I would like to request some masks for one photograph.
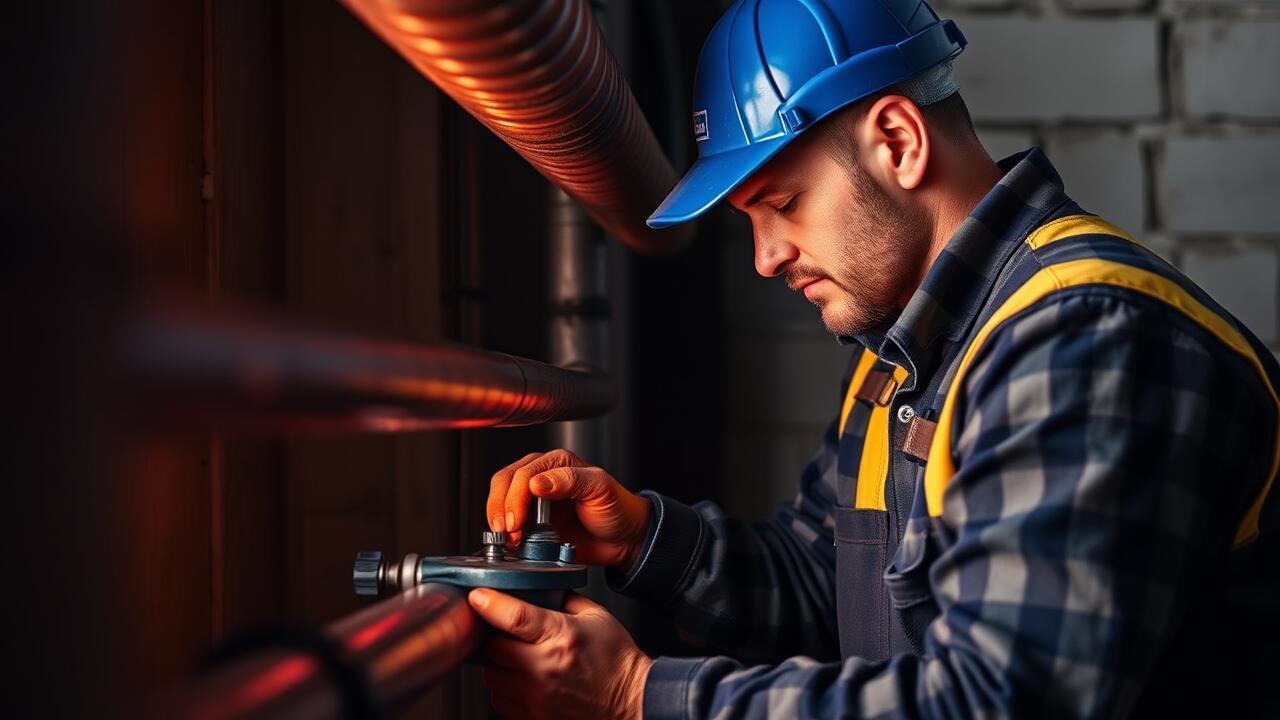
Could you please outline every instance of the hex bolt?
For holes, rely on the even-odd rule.
[[[484,557],[490,561],[502,561],[505,557],[505,547],[509,535],[505,532],[484,531],[482,534],[482,552]]]

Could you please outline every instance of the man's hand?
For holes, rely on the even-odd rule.
[[[531,495],[554,500],[573,499],[572,508],[554,507],[552,519],[556,530],[564,539],[576,545],[578,562],[594,565],[630,567],[634,562],[648,529],[650,506],[645,499],[628,491],[603,469],[590,466],[580,458],[564,449],[545,453],[531,453],[493,475],[486,509],[491,530],[508,532],[513,543],[520,540]]]
[[[490,690],[494,709],[506,718],[635,719],[641,718],[644,685],[653,661],[638,649],[624,627],[602,607],[581,595],[569,594],[564,613],[549,611],[493,590],[475,589],[469,595],[469,602],[481,617],[500,632],[489,640],[486,651],[488,663],[482,670],[484,683]]]

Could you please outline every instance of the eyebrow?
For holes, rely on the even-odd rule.
[[[743,208],[749,208],[760,202],[765,196],[775,193],[775,188],[770,185],[764,185],[749,197],[744,203]]]

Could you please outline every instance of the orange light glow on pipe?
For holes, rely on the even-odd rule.
[[[688,227],[658,231],[647,228],[644,221],[676,182],[676,175],[644,117],[585,0],[454,0],[450,2],[339,0],[404,58],[575,200],[608,231],[639,252],[658,255],[680,249],[689,239]]]
[[[444,343],[415,345],[339,335],[280,320],[263,319],[261,312],[203,308],[170,299],[147,304],[135,319],[129,345],[130,375],[150,405],[146,416],[160,428],[186,424],[237,431],[257,430],[392,432],[525,425],[590,417],[607,411],[615,401],[612,383],[603,375],[557,367],[509,355]]]

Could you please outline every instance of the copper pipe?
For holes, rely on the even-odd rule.
[[[152,717],[215,718],[343,718],[361,710],[384,713],[402,707],[460,665],[481,643],[482,625],[465,600],[465,590],[452,586],[428,582],[331,624],[323,633],[346,672],[343,677],[314,652],[308,652],[264,636],[262,647],[215,669],[159,701],[152,709]],[[353,690],[360,699],[353,708]]]
[[[390,432],[433,429],[518,426],[589,417],[607,412],[614,400],[613,384],[601,374],[562,368],[514,356],[450,344],[408,344],[337,334],[253,315],[169,302],[147,304],[130,325],[125,362],[128,377],[143,400],[139,420],[161,427],[223,428],[227,430]]]
[[[584,207],[601,226],[640,253],[661,254],[679,249],[689,238],[688,229],[652,230],[643,222],[676,182],[676,175],[642,113],[585,0],[339,0],[410,63]]]

